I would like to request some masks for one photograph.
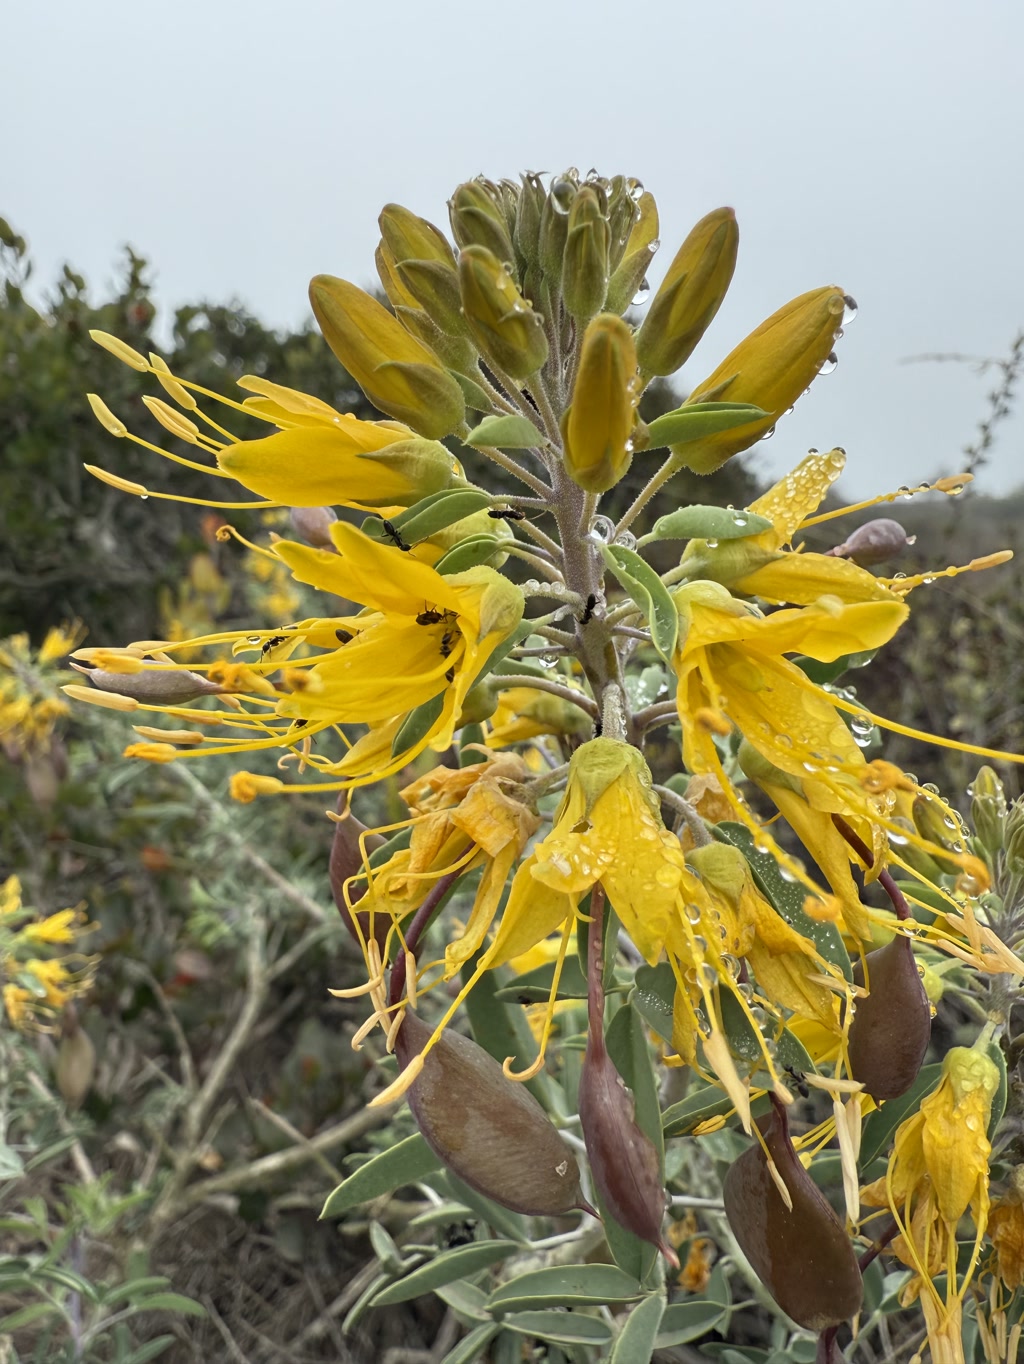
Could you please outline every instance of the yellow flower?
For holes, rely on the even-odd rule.
[[[85,914],[80,907],[60,911],[39,922],[27,924],[21,931],[20,938],[35,943],[63,944],[73,942],[79,934],[85,921]]]
[[[29,1020],[36,997],[30,990],[15,984],[9,983],[3,986],[3,996],[5,1009],[12,1026],[20,1029],[24,1027]]]
[[[489,747],[500,748],[544,735],[572,735],[581,736],[592,731],[592,722],[582,710],[561,698],[525,685],[506,689],[499,693],[496,708],[491,718],[487,740]]]
[[[886,1176],[862,1192],[862,1200],[870,1206],[889,1206],[901,1231],[892,1250],[915,1273],[901,1295],[905,1306],[920,1295],[934,1360],[947,1364],[964,1364],[961,1330],[962,1301],[977,1265],[989,1215],[989,1159],[992,1151],[986,1132],[999,1079],[997,1067],[985,1051],[986,1035],[974,1048],[954,1047],[945,1056],[940,1084],[897,1130]],[[958,1276],[957,1226],[969,1211],[975,1226],[975,1248],[966,1271]],[[933,1280],[944,1274],[947,1280],[944,1296]]]
[[[0,888],[0,918],[11,916],[22,909],[20,878],[13,874],[8,877]]]
[[[54,1008],[60,1007],[75,993],[74,984],[74,975],[63,961],[57,958],[44,959],[30,958],[23,963],[23,970],[34,977],[44,994],[46,1004]]]

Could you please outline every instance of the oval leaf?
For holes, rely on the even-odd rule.
[[[649,426],[649,448],[673,445],[704,439],[714,434],[764,419],[771,414],[752,404],[707,402],[684,405],[657,418]]]
[[[502,1324],[518,1333],[558,1343],[598,1346],[609,1342],[612,1334],[610,1327],[600,1318],[573,1313],[548,1310],[517,1313],[505,1318]]]
[[[423,1295],[441,1286],[478,1273],[522,1248],[514,1241],[496,1240],[460,1247],[440,1255],[430,1262],[419,1267],[403,1278],[389,1285],[375,1295],[371,1305],[377,1307],[404,1302]]]
[[[444,704],[445,692],[440,692],[434,697],[411,710],[396,733],[392,745],[392,757],[397,757],[417,744],[430,730],[440,715]]]
[[[392,524],[397,528],[408,543],[415,544],[479,511],[492,505],[493,497],[476,487],[444,490],[420,501],[392,519]]]
[[[536,448],[547,443],[545,436],[527,417],[513,414],[487,417],[463,439],[465,444],[477,447],[498,447],[507,449]]]
[[[682,508],[658,519],[643,541],[674,539],[701,539],[730,540],[755,535],[771,528],[772,524],[768,518],[740,509],[736,510],[714,506],[693,505]]]
[[[563,1266],[554,1266],[524,1273],[503,1284],[489,1295],[487,1309],[494,1313],[560,1304],[578,1306],[607,1304],[632,1301],[642,1296],[641,1286],[636,1279],[614,1266],[602,1264],[582,1264]]]
[[[448,1353],[444,1357],[440,1364],[473,1364],[482,1358],[485,1346],[497,1335],[501,1328],[497,1323],[490,1322],[477,1327],[466,1336]]]
[[[349,1209],[409,1183],[416,1181],[440,1167],[440,1159],[430,1150],[420,1133],[415,1134],[384,1151],[362,1166],[334,1189],[325,1202],[319,1218],[339,1216]]]
[[[701,1299],[675,1303],[667,1307],[662,1317],[655,1343],[657,1350],[668,1349],[695,1340],[717,1328],[726,1310],[721,1304]]]
[[[629,1315],[617,1339],[609,1358],[609,1364],[649,1364],[665,1309],[665,1299],[663,1294],[656,1294],[639,1303]]]
[[[636,604],[641,608],[648,620],[654,645],[665,661],[671,663],[678,635],[678,612],[669,591],[658,575],[639,554],[623,546],[609,545],[602,547],[602,553],[607,565]]]
[[[497,553],[506,553],[505,547],[495,536],[484,534],[466,537],[457,544],[440,559],[435,566],[436,571],[443,574],[451,574],[487,563]]]

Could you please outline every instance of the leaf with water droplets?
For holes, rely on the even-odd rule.
[[[639,554],[621,545],[603,545],[601,551],[607,565],[633,600],[643,611],[650,625],[652,642],[666,662],[671,663],[678,636],[678,612],[670,593],[658,575]]]
[[[712,539],[720,541],[745,538],[771,529],[772,523],[769,519],[751,512],[708,505],[690,505],[658,519],[643,541],[673,539]]]

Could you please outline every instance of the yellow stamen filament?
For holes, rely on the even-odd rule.
[[[286,505],[282,503],[264,500],[244,502],[215,501],[153,491],[145,486],[120,477],[96,466],[85,464],[86,470],[95,477],[119,490],[138,496],[144,500],[152,498],[217,509],[273,509]],[[194,466],[208,473],[215,472],[205,466]],[[187,641],[187,647],[192,647],[192,641]],[[167,451],[159,451],[169,458]],[[174,462],[184,462],[177,458]]]
[[[409,1006],[415,1009],[417,1002],[417,965],[415,955],[406,947],[405,951],[406,965],[406,993]]]
[[[924,485],[911,489],[905,488],[854,504],[850,504],[838,509],[802,521],[800,529],[805,529],[857,511],[863,510],[882,504],[895,502],[900,499],[928,491],[938,491],[951,495],[958,495],[966,485],[973,481],[973,475],[969,473],[941,478],[931,485]]]
[[[951,566],[943,570],[933,570],[910,577],[879,579],[895,593],[904,594],[921,585],[928,585],[940,578],[953,578],[963,573],[977,571],[983,571],[1010,561],[1013,557],[1013,550],[1002,550],[971,560],[967,565]]]
[[[504,1074],[510,1079],[522,1081],[532,1078],[543,1068],[546,1050],[553,1024],[559,983],[565,959],[568,943],[575,924],[574,916],[567,915],[564,925],[547,1004],[537,1057],[533,1063],[522,1071],[515,1072],[511,1067],[514,1056],[507,1057],[502,1066]]]
[[[425,1059],[423,1052],[412,1058],[408,1065],[396,1079],[369,1102],[367,1107],[383,1107],[403,1096],[419,1075],[422,1070]]]

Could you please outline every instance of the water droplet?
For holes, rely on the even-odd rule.
[[[965,485],[959,484],[948,489],[948,495],[953,496],[957,496],[962,493]]]
[[[686,905],[686,916],[691,925],[696,925],[700,923],[702,919],[702,911],[699,905],[693,903]]]
[[[910,842],[906,835],[890,830],[888,836],[889,842],[894,845],[899,846],[905,846]]]
[[[836,368],[838,364],[838,357],[833,350],[827,357],[818,370],[819,375],[826,375],[832,373]]]
[[[771,439],[775,432],[776,428],[773,424],[760,438],[762,441]]]
[[[148,500],[149,496],[148,492],[143,492],[140,496],[140,500]]]
[[[545,668],[554,668],[558,662],[558,655],[552,653],[542,655],[539,660],[541,666]]]
[[[797,879],[796,875],[784,864],[780,864],[779,871],[781,878],[785,881],[791,883],[795,883]]]
[[[257,635],[251,635],[247,637],[247,643],[253,645],[259,645],[261,642],[261,636]]]
[[[552,182],[550,193],[550,198],[554,211],[561,215],[567,215],[576,193],[576,186],[568,176],[558,176]]]
[[[843,301],[844,305],[844,310],[842,320],[842,324],[845,328],[856,318],[858,311],[858,305],[855,299],[850,295],[844,295]]]
[[[713,550],[718,548],[719,544],[718,540],[713,538],[709,538],[705,542],[708,548]]]
[[[894,580],[902,580],[906,579],[907,575],[904,571],[900,571],[894,574]]]
[[[635,549],[637,542],[636,538],[630,531],[625,531],[615,537],[613,543],[618,546],[624,547],[628,549]]]
[[[714,968],[708,962],[701,965],[698,974],[698,980],[702,987],[710,991],[717,984],[718,976]]]
[[[647,301],[650,295],[651,287],[646,276],[641,282],[631,301],[632,306],[639,307],[643,306]]]
[[[747,512],[735,512],[733,518],[734,524],[738,527],[744,527],[748,525],[749,519]]]
[[[660,238],[654,238],[649,244],[647,249],[653,254],[659,250],[661,245]]]
[[[629,196],[635,203],[639,201],[644,192],[644,187],[641,181],[635,178],[630,178],[627,182],[627,189]]]
[[[606,516],[598,515],[593,520],[590,533],[592,538],[606,544],[611,542],[615,527],[611,519]]]
[[[897,495],[905,500],[909,500],[913,495],[911,488],[907,485],[901,485],[897,490]]]
[[[521,590],[525,595],[529,595],[538,593],[540,589],[539,581],[535,579],[528,579],[521,584]]]

